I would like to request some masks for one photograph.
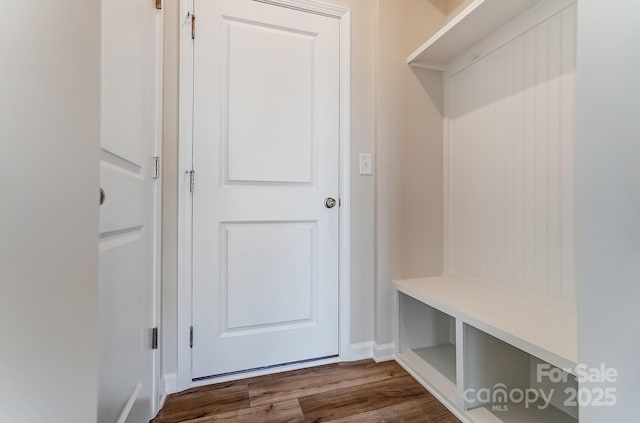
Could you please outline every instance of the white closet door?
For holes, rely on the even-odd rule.
[[[112,423],[118,421],[142,422],[151,420],[156,405],[157,359],[151,344],[151,330],[155,323],[153,300],[156,292],[155,256],[159,222],[155,211],[160,185],[154,180],[154,160],[159,142],[159,82],[161,78],[160,57],[162,15],[150,1],[104,0],[102,4],[101,125],[100,179],[105,196],[100,212],[100,357],[98,423]]]

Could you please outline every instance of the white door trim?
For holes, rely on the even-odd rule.
[[[191,368],[190,328],[192,320],[192,247],[191,231],[192,219],[192,199],[190,189],[190,180],[188,172],[192,169],[193,115],[193,61],[194,55],[189,14],[193,11],[193,0],[180,0],[179,89],[179,132],[178,235],[178,352],[177,375],[178,391],[193,387]],[[350,9],[331,5],[313,0],[254,0],[279,6],[291,8],[332,17],[340,20],[340,170],[340,192],[341,206],[339,212],[339,359],[345,361],[350,359],[350,151],[350,62],[351,52],[350,29]]]
[[[162,202],[163,182],[160,167],[155,186],[154,221],[153,284],[153,298],[152,302],[153,326],[161,332],[161,324],[162,314],[161,306],[162,300],[161,296],[162,284]],[[163,129],[164,79],[164,9],[159,9],[157,13],[156,30],[156,64],[155,68],[157,81],[155,89],[156,101],[155,109],[156,125],[154,136],[154,154],[161,161],[163,157],[162,137]],[[159,348],[154,351],[153,358],[154,380],[152,408],[155,415],[161,408],[161,398],[164,387],[162,377],[162,350]]]

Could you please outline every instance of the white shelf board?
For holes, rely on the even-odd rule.
[[[518,348],[555,366],[573,372],[577,362],[577,317],[575,309],[562,304],[522,292],[506,289],[495,285],[453,276],[435,277],[395,281],[394,285],[398,291],[454,317],[476,328]]]
[[[527,408],[522,404],[507,404],[508,411],[494,413],[490,411],[491,406],[487,406],[468,411],[468,413],[473,419],[474,423],[538,423],[542,422],[547,423],[578,423],[578,420],[550,405],[546,409],[541,410],[534,406]]]
[[[449,343],[430,347],[419,348],[413,349],[413,352],[433,367],[449,380],[453,383],[456,383],[456,349],[455,345]]]
[[[541,0],[475,0],[408,57],[407,62],[411,65],[442,70],[457,57],[535,5]]]
[[[402,351],[397,354],[397,361],[413,376],[424,386],[433,393],[434,391],[455,405],[457,396],[457,388],[455,383],[433,366],[430,362],[426,361],[413,350]]]

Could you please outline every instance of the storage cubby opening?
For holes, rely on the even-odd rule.
[[[399,302],[400,316],[399,350],[401,354],[413,356],[428,364],[441,374],[453,384],[456,385],[456,326],[455,319],[451,316],[412,298],[400,292]]]
[[[466,409],[476,421],[484,423],[540,423],[578,423],[578,407],[571,392],[579,392],[576,377],[492,336],[469,325],[464,325],[464,356],[465,376],[464,399]]]

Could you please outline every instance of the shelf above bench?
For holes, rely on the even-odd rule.
[[[414,52],[406,61],[411,65],[440,70],[444,70],[446,66],[463,53],[539,2],[541,0],[475,0]]]
[[[504,289],[498,286],[451,276],[394,281],[395,288],[400,292],[462,321],[557,367],[573,372],[577,362],[577,317],[575,311],[568,306],[525,293]]]

